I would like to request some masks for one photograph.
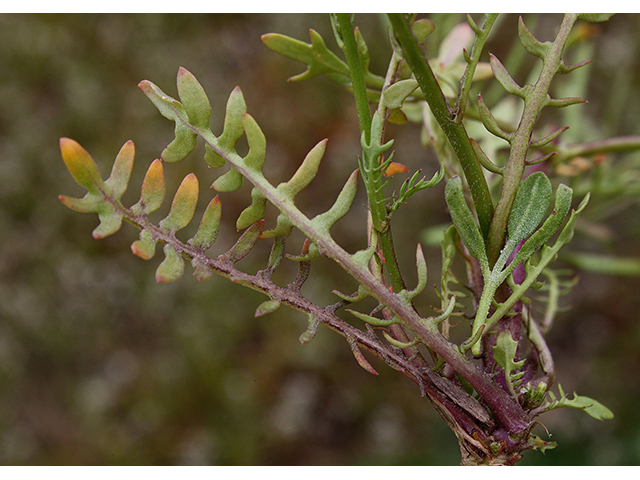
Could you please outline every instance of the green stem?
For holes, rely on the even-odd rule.
[[[403,14],[393,13],[387,14],[396,38],[402,49],[404,59],[410,67],[427,102],[434,116],[443,130],[463,169],[474,203],[483,236],[487,237],[494,209],[488,186],[481,167],[478,161],[465,128],[463,124],[455,121],[455,114],[453,110],[448,104],[444,95],[410,28],[409,24]]]
[[[486,15],[485,22],[481,30],[476,33],[476,38],[471,50],[470,61],[460,82],[460,91],[455,109],[456,115],[454,121],[458,123],[462,122],[468,101],[468,97],[473,80],[475,70],[480,59],[480,55],[487,40],[494,24],[498,18],[499,14],[494,13]]]
[[[365,133],[365,140],[369,143],[371,136],[371,115],[362,66],[354,34],[353,27],[349,14],[343,13],[336,14],[340,30],[340,34],[343,42],[343,50],[349,69],[351,78],[353,93],[355,98],[360,130]]]
[[[565,14],[557,36],[543,62],[543,67],[539,77],[530,94],[525,100],[525,104],[520,123],[514,135],[511,145],[509,160],[505,168],[504,179],[501,194],[491,221],[487,245],[487,253],[490,265],[494,264],[498,257],[505,241],[507,224],[510,211],[523,175],[532,132],[539,113],[545,103],[551,82],[560,64],[563,50],[573,25],[577,18],[577,14]]]

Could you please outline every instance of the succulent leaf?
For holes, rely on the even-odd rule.
[[[156,159],[151,164],[145,176],[141,189],[141,196],[139,202],[130,209],[135,216],[141,215],[146,215],[158,209],[161,205],[164,199],[166,189],[163,166],[160,160]]]
[[[145,260],[151,259],[155,254],[157,239],[153,236],[151,232],[146,229],[142,229],[139,235],[140,239],[132,243],[131,248],[132,252],[137,256]]]
[[[289,81],[297,81],[311,78],[320,74],[324,74],[333,80],[343,85],[350,85],[350,77],[349,70],[346,64],[342,61],[332,52],[327,49],[323,39],[316,31],[311,29],[310,32],[311,40],[311,44],[307,44],[303,42],[281,34],[266,34],[261,37],[264,44],[270,49],[277,53],[286,57],[303,63],[307,65],[307,69],[302,73],[290,78]]]
[[[207,96],[203,88],[192,73],[180,66],[177,76],[177,88],[179,97],[187,113],[190,124],[199,129],[208,130],[209,126],[211,111],[211,107]]]
[[[157,283],[164,283],[176,280],[182,277],[184,273],[184,261],[181,255],[177,252],[173,246],[166,244],[164,247],[165,258],[157,268],[155,277]]]
[[[97,193],[100,187],[104,185],[97,167],[94,161],[87,151],[74,140],[67,138],[60,138],[60,148],[63,160],[67,168],[77,183],[85,188],[90,192]]]
[[[201,249],[204,251],[211,247],[217,239],[219,231],[221,219],[221,202],[218,195],[211,200],[204,213],[199,227],[196,234],[188,243],[193,246]]]
[[[184,178],[174,197],[170,211],[166,218],[160,222],[159,227],[163,229],[174,232],[187,226],[193,217],[197,203],[199,188],[197,177],[192,173]]]
[[[120,200],[127,188],[133,166],[135,151],[134,143],[129,139],[123,146],[116,157],[110,176],[105,183],[114,199]]]
[[[224,262],[236,263],[250,253],[260,237],[264,226],[264,220],[255,223],[245,230],[236,243],[225,253],[219,256],[218,259]]]

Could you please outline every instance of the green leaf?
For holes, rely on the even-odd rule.
[[[454,176],[447,184],[445,188],[445,199],[450,211],[453,222],[462,240],[472,256],[479,260],[483,270],[487,270],[489,266],[483,237],[473,215],[464,198],[462,183],[460,176]]]
[[[218,138],[218,145],[222,151],[234,150],[237,142],[242,136],[244,132],[244,128],[242,119],[247,109],[245,100],[240,87],[235,87],[231,93],[227,102],[223,131]],[[205,154],[205,161],[211,166],[216,168],[225,164],[224,158],[217,152],[209,148]]]
[[[254,317],[260,317],[276,310],[280,307],[282,301],[275,299],[271,299],[264,302],[257,308],[255,312]]]
[[[609,419],[615,418],[612,411],[597,401],[585,396],[578,396],[574,391],[574,395],[573,399],[565,399],[560,405],[583,410],[592,417],[598,420]]]
[[[428,36],[435,31],[435,26],[434,22],[428,19],[419,19],[411,24],[411,29],[416,39],[420,44],[424,44]]]
[[[211,107],[207,96],[203,88],[192,73],[180,66],[177,76],[177,88],[180,99],[188,115],[189,123],[199,129],[208,130],[210,121]]]
[[[412,78],[411,79],[401,80],[394,83],[387,88],[382,93],[382,103],[389,109],[397,109],[401,108],[404,101],[410,95],[418,88],[418,82]]]
[[[105,184],[110,191],[113,198],[119,200],[120,200],[127,188],[133,166],[135,151],[134,143],[130,140],[123,145],[116,158],[110,176],[106,181]]]
[[[184,261],[180,254],[175,250],[173,246],[166,244],[164,247],[165,258],[157,268],[155,277],[157,283],[165,283],[179,279],[184,274]]]
[[[507,92],[525,99],[526,89],[519,86],[511,76],[501,62],[494,55],[490,54],[490,64],[495,77]]]
[[[539,171],[530,175],[520,184],[509,216],[508,229],[509,243],[514,242],[514,245],[522,240],[526,239],[538,226],[545,216],[551,201],[552,191],[551,183],[546,175],[543,172]]]
[[[174,197],[170,211],[166,218],[159,223],[159,228],[174,232],[187,226],[193,217],[197,203],[199,187],[197,177],[192,173],[184,178]]]
[[[503,331],[497,336],[496,345],[492,347],[494,353],[493,357],[497,364],[503,368],[509,392],[514,396],[516,395],[515,390],[517,386],[517,381],[523,373],[516,374],[512,373],[523,366],[526,361],[522,360],[516,362],[515,359],[518,349],[519,343],[513,339],[510,331]]]
[[[145,176],[141,189],[141,196],[139,202],[130,208],[134,215],[146,215],[158,209],[161,205],[164,199],[166,189],[163,166],[161,161],[156,158],[151,164]]]
[[[225,262],[236,263],[250,253],[260,237],[264,226],[264,219],[248,227],[231,249],[218,257],[219,260]]]
[[[306,71],[289,79],[291,81],[297,81],[311,78],[318,75],[323,74],[342,85],[349,85],[351,81],[348,66],[333,53],[327,49],[323,39],[315,30],[310,30],[311,44],[308,44],[284,35],[278,34],[266,34],[261,37],[264,44],[270,49],[277,53],[286,57],[307,64]]]
[[[577,18],[584,21],[593,22],[601,22],[608,21],[616,13],[580,13]]]
[[[519,17],[518,30],[518,34],[521,42],[526,51],[543,59],[547,56],[552,45],[550,42],[541,42],[535,38],[535,37],[524,23],[522,17]]]
[[[187,242],[192,246],[200,248],[204,251],[213,246],[218,236],[221,219],[221,202],[218,195],[211,200],[204,213],[196,235]]]

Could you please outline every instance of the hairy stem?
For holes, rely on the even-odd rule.
[[[505,168],[504,179],[500,197],[496,207],[490,227],[487,245],[487,253],[490,265],[493,265],[499,256],[505,240],[509,214],[523,175],[532,132],[539,113],[545,103],[551,83],[560,65],[562,52],[573,25],[577,18],[577,14],[565,14],[557,36],[544,60],[542,70],[538,79],[531,92],[527,97],[521,119],[512,141],[508,162]]]
[[[485,20],[484,24],[481,30],[476,32],[476,37],[470,55],[470,61],[460,81],[460,89],[455,109],[455,115],[454,122],[461,123],[464,117],[468,101],[468,97],[472,83],[475,70],[480,59],[480,55],[487,40],[494,24],[498,18],[499,14],[487,14]]]

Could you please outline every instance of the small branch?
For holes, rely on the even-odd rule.
[[[487,40],[494,24],[498,18],[499,14],[494,13],[486,15],[485,22],[481,30],[476,32],[476,38],[471,50],[470,60],[460,81],[460,89],[455,109],[455,114],[454,123],[461,123],[464,117],[468,101],[468,96],[473,80],[475,70],[480,59],[480,55]]]
[[[577,18],[577,14],[565,14],[558,33],[544,60],[542,70],[536,83],[525,101],[525,105],[520,122],[512,140],[509,159],[504,171],[504,181],[500,197],[493,215],[487,243],[487,253],[491,267],[498,258],[506,237],[508,217],[524,172],[526,157],[535,123],[548,95],[551,82],[555,75],[561,62],[561,55],[574,23]]]
[[[454,118],[455,113],[448,103],[438,84],[436,79],[415,38],[406,19],[403,14],[392,13],[387,15],[392,26],[396,37],[402,49],[404,59],[410,67],[427,102],[432,112],[448,139],[462,167],[474,201],[476,211],[483,236],[487,237],[494,209],[488,186],[466,131],[462,123],[457,123]]]

